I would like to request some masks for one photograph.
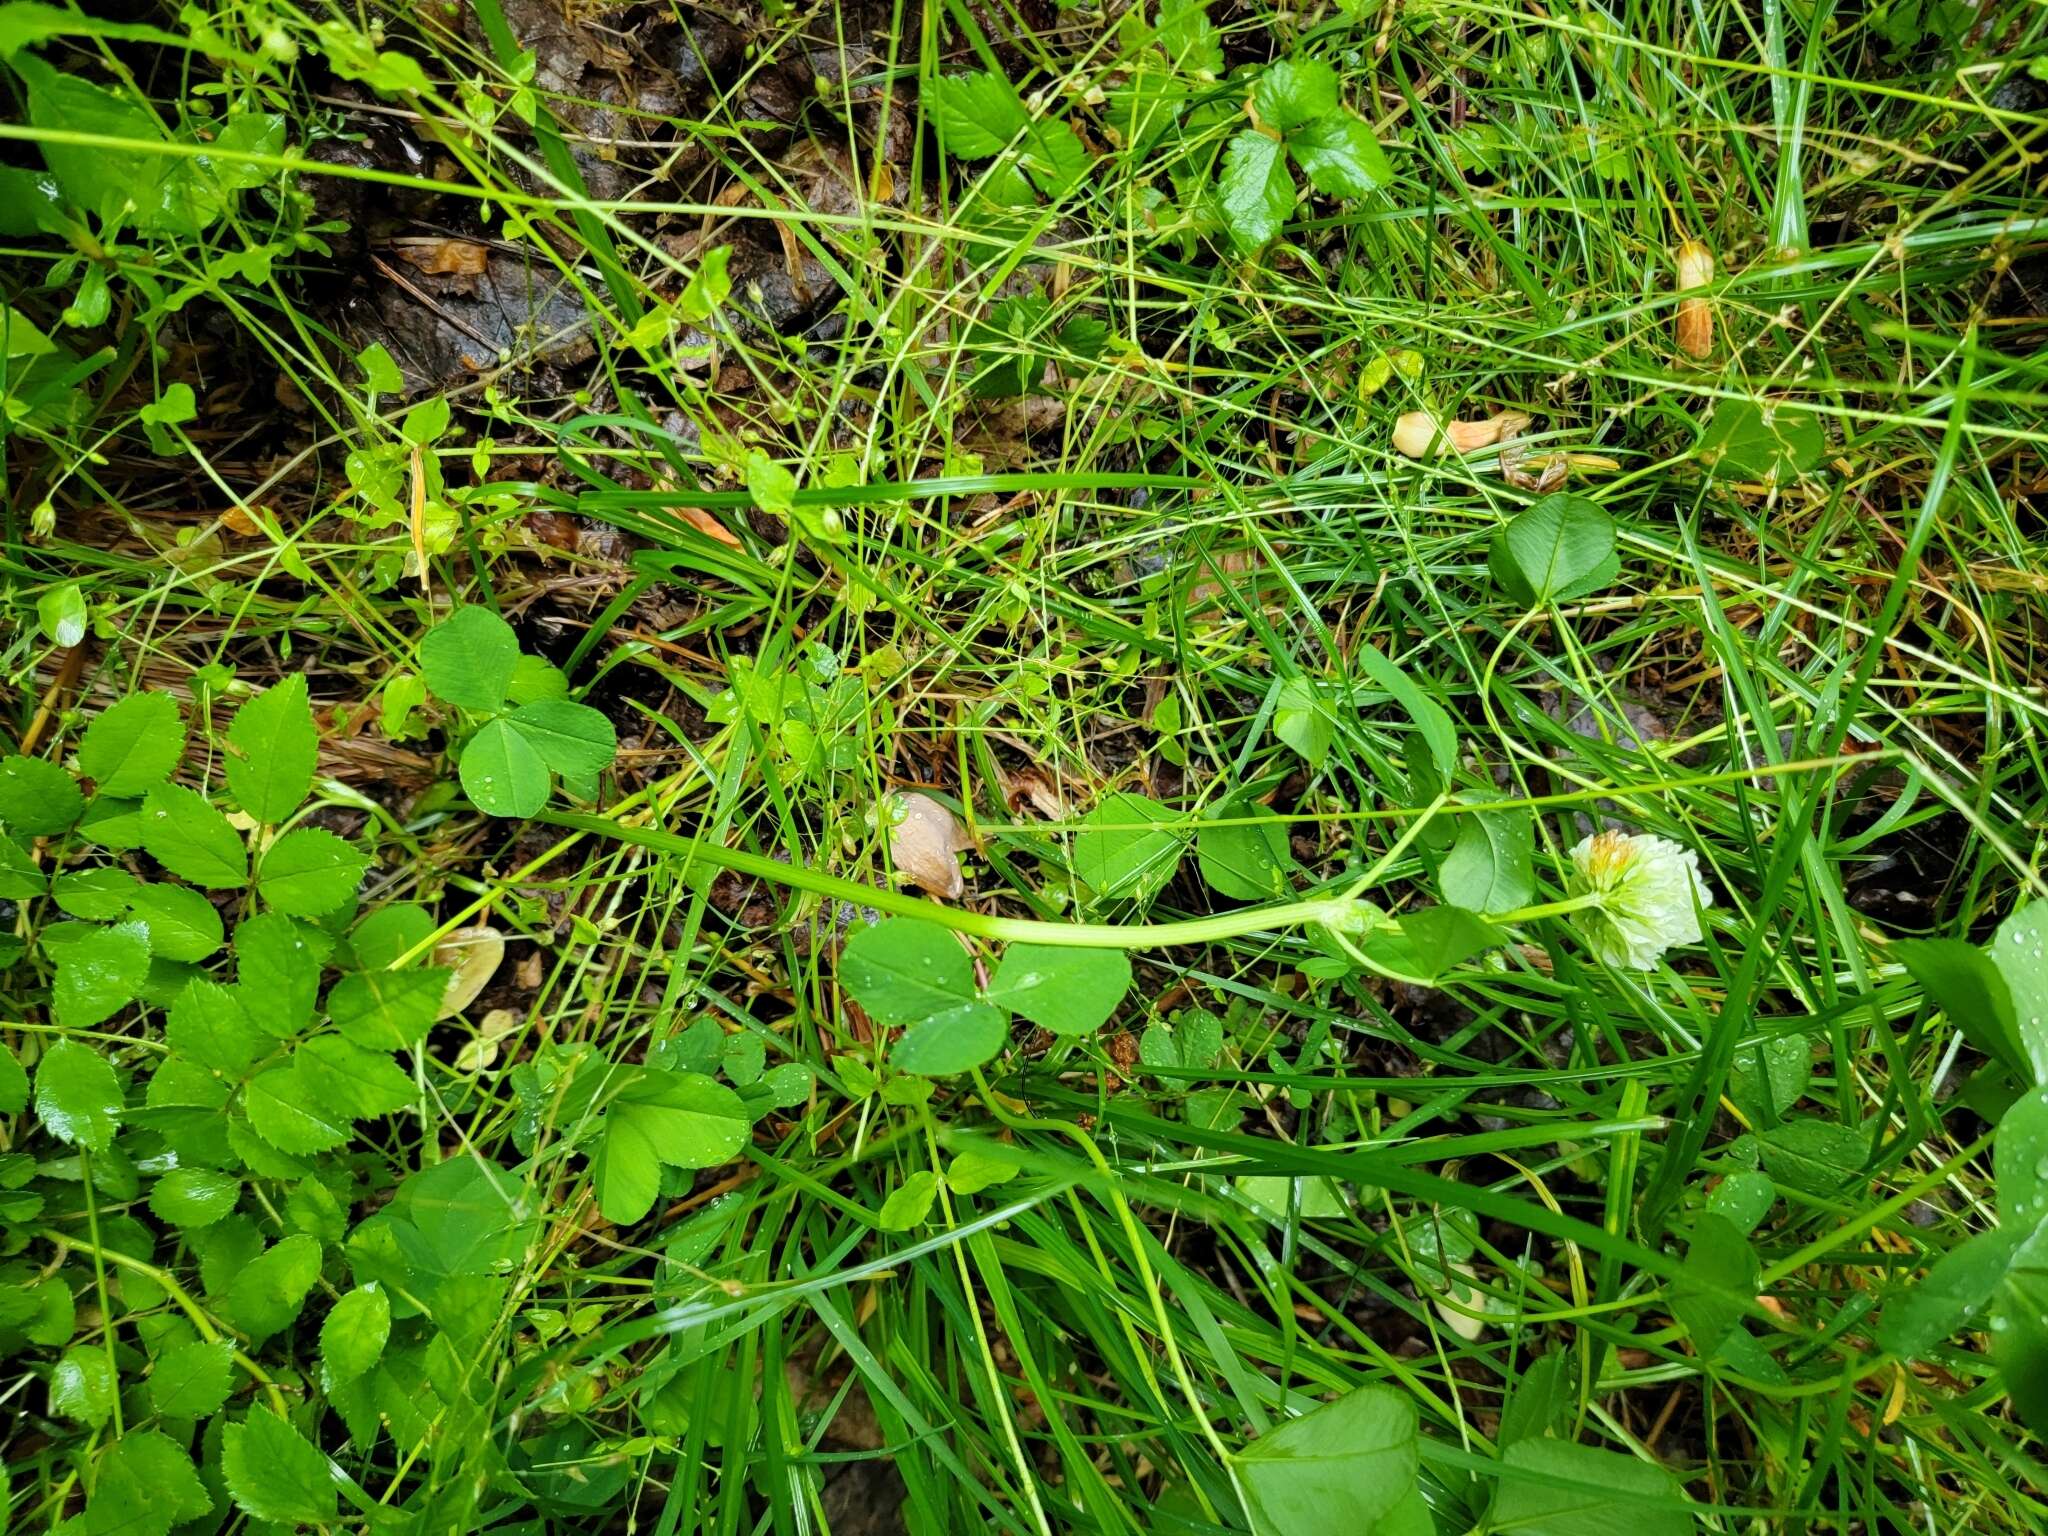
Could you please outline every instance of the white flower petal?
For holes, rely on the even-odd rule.
[[[1612,967],[1651,970],[1671,947],[1698,942],[1702,936],[1697,912],[1712,904],[1694,851],[1662,837],[1608,831],[1590,835],[1571,850],[1570,894],[1597,896],[1598,903],[1574,913],[1575,921],[1596,957]]]

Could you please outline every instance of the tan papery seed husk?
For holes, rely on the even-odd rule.
[[[1711,301],[1704,297],[1689,297],[1681,300],[1676,312],[1675,331],[1677,347],[1689,358],[1701,361],[1712,354],[1714,343],[1714,323]],[[1714,254],[1700,241],[1687,241],[1679,247],[1676,256],[1676,288],[1682,294],[1708,285],[1714,279]]]

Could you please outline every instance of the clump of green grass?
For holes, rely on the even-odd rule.
[[[483,0],[470,10],[333,15],[256,5],[122,19],[5,5],[6,517],[14,755],[0,769],[0,1327],[9,1528],[1003,1531],[2032,1529],[2043,1427],[2041,819],[2041,18],[1926,9],[1139,6],[1131,11],[858,7],[576,16]],[[1702,876],[1665,887],[1646,969],[1620,963],[1592,916],[1621,904],[1573,855],[1602,829],[1662,838]],[[897,795],[917,789],[958,820],[964,896],[935,902],[895,872]],[[1530,418],[1505,446],[1397,453],[1397,418]],[[444,1016],[448,967],[504,944],[479,991]],[[1673,335],[1687,296],[1714,319],[1704,358]],[[1707,247],[1716,276],[1681,295],[1674,252]]]

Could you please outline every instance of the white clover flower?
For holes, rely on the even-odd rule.
[[[1615,968],[1652,970],[1667,949],[1699,941],[1702,935],[1696,910],[1710,907],[1713,900],[1701,876],[1697,853],[1672,841],[1651,835],[1604,831],[1584,838],[1569,854],[1574,869],[1568,883],[1569,895],[1598,897],[1597,903],[1571,914],[1596,957]]]

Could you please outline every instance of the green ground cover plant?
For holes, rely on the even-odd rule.
[[[110,4],[0,3],[0,657],[0,1530],[106,1536],[239,1532],[1451,1536],[2048,1530],[2048,736],[2048,378],[2048,11],[1924,0],[1762,4],[949,0]]]

